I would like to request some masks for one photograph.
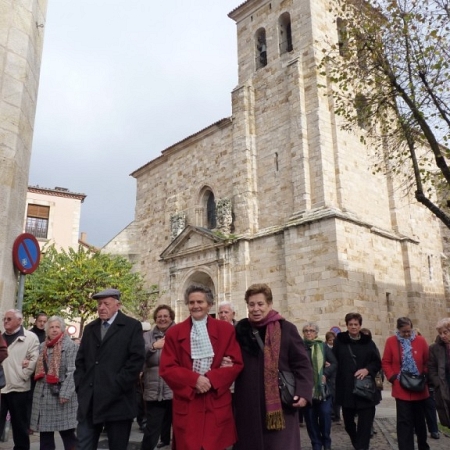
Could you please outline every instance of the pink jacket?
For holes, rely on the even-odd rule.
[[[401,357],[399,343],[396,336],[392,336],[387,339],[382,360],[382,368],[386,377],[392,384],[392,396],[397,399],[409,401],[422,400],[429,397],[428,387],[426,386],[425,390],[421,392],[414,392],[406,390],[401,386],[399,380],[395,377],[400,373],[401,363]],[[413,356],[420,374],[428,371],[427,367],[429,355],[429,347],[425,339],[421,336],[417,336],[412,342]]]

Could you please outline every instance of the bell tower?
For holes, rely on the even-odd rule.
[[[0,2],[0,209],[0,310],[4,311],[14,306],[17,281],[12,262],[12,249],[14,240],[22,231],[24,218],[35,114],[47,7],[47,0],[9,0]]]

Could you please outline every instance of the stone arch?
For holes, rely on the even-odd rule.
[[[259,28],[255,34],[255,59],[256,69],[264,68],[267,64],[267,51],[266,32],[265,28]]]
[[[184,303],[184,294],[188,286],[195,283],[199,283],[204,285],[211,289],[214,297],[214,304],[210,311],[210,315],[216,317],[217,293],[215,284],[213,280],[212,274],[206,266],[201,268],[195,268],[186,273],[184,280],[180,284],[180,291],[178,296],[182,301],[180,307],[180,311],[177,311],[177,317],[187,317],[189,314],[187,306]]]
[[[284,12],[279,18],[278,24],[279,34],[279,48],[280,54],[284,54],[293,50],[292,34],[291,25],[291,18],[289,12]]]

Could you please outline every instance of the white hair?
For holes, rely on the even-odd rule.
[[[232,312],[235,312],[235,308],[233,304],[231,302],[227,301],[223,301],[218,304],[219,311],[221,307],[224,306],[224,307],[227,306],[231,309]]]

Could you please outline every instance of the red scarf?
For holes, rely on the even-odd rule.
[[[268,430],[281,430],[285,428],[285,424],[280,397],[278,385],[278,365],[280,352],[281,338],[281,332],[280,321],[284,318],[277,312],[272,309],[262,321],[256,322],[249,321],[252,327],[259,328],[266,326],[264,353],[264,386],[266,414],[266,426]]]
[[[45,377],[46,383],[55,384],[59,382],[59,371],[61,360],[62,344],[64,336],[64,332],[52,340],[47,339],[44,344],[43,350],[40,354],[37,361],[35,375],[34,379],[37,380],[41,379]],[[52,357],[50,362],[50,366],[48,366],[48,348],[53,348]],[[47,365],[47,371],[45,370]]]

